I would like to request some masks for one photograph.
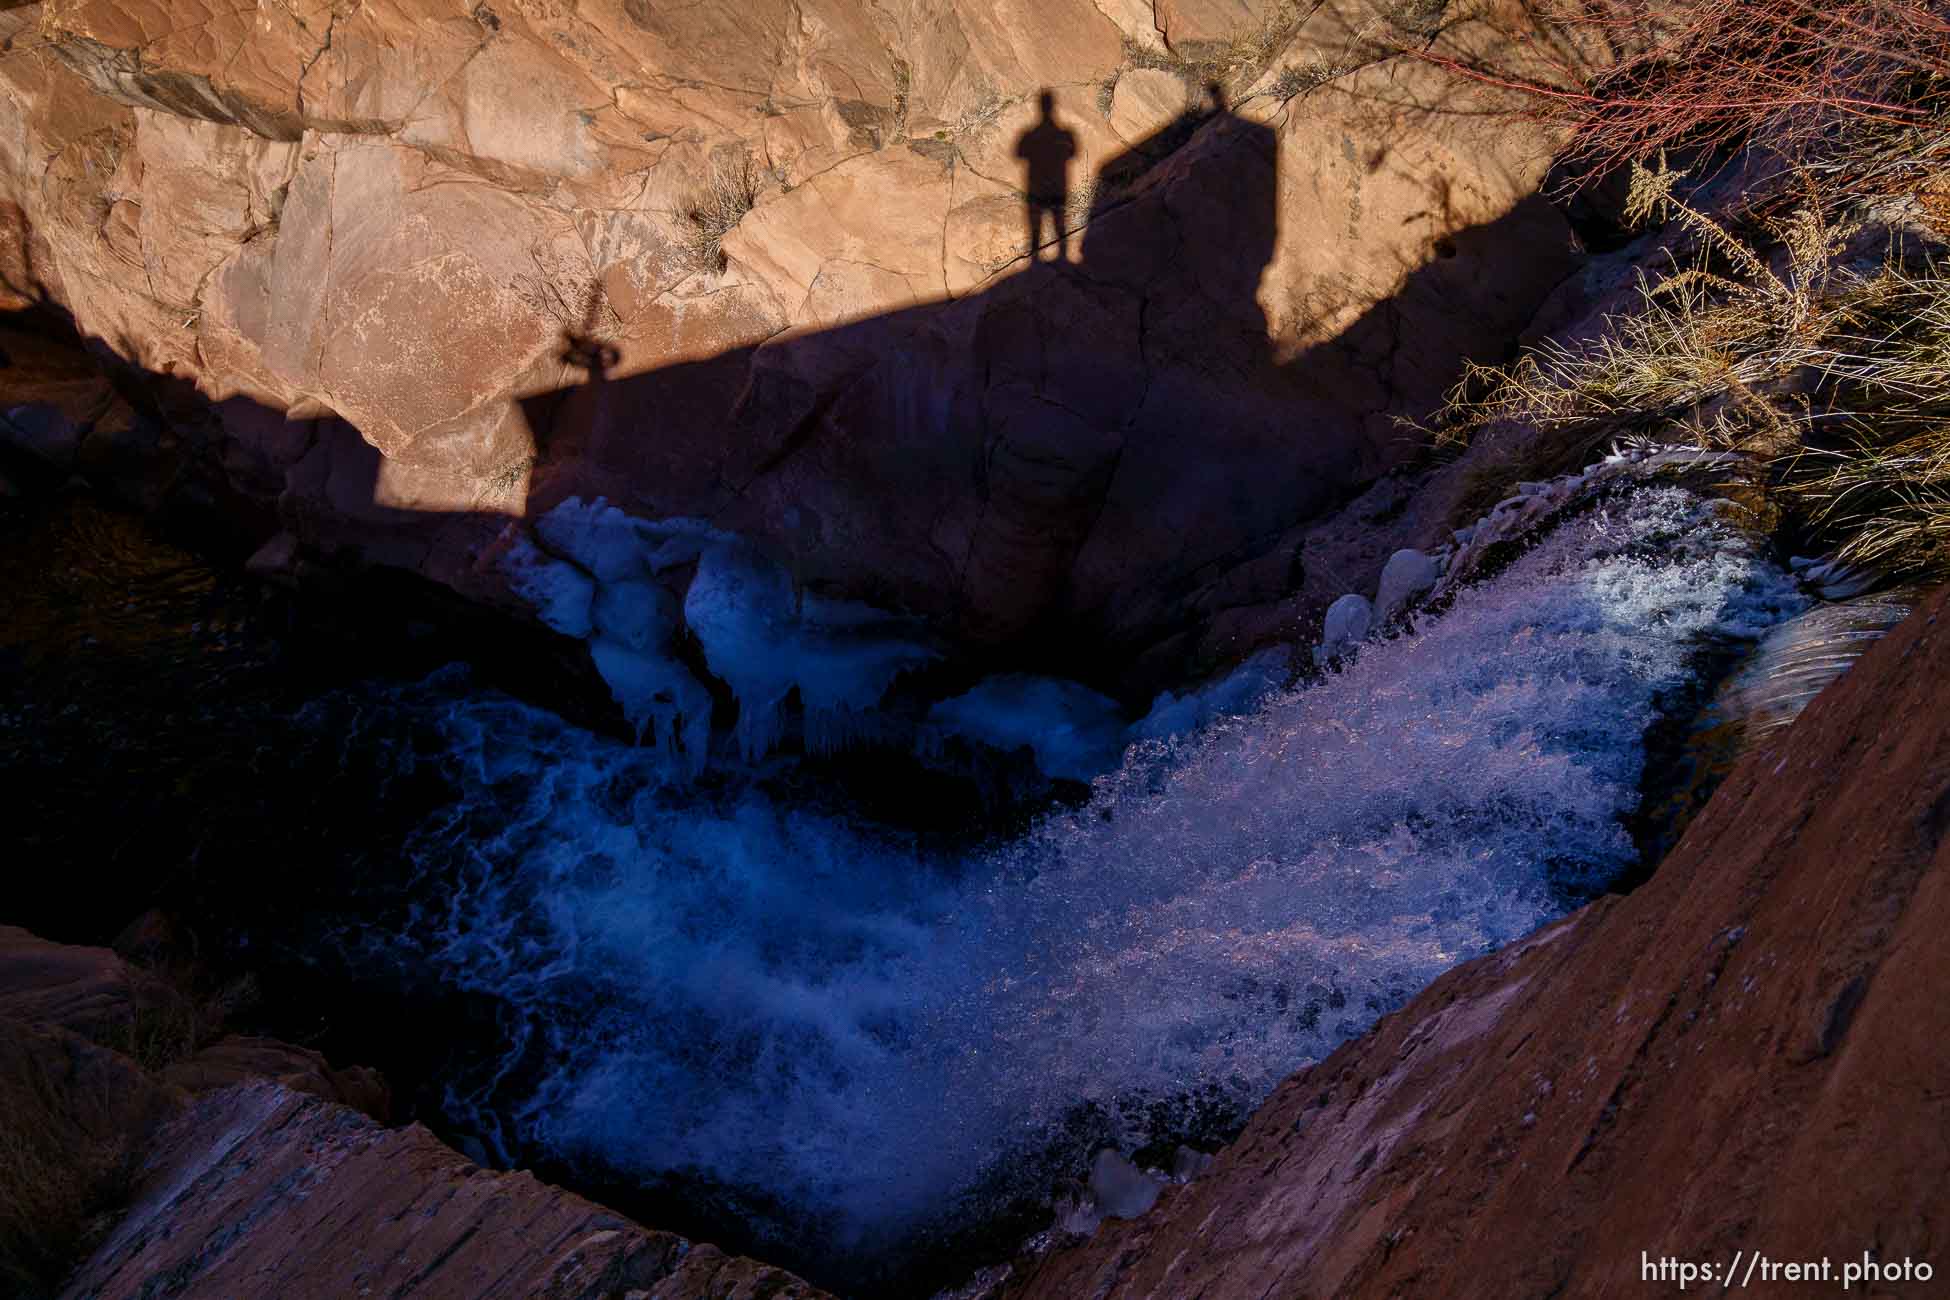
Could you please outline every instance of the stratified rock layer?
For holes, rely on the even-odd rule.
[[[741,1297],[812,1300],[824,1294],[777,1269],[653,1231],[523,1174],[484,1171],[419,1127],[386,1129],[351,1110],[260,1081],[208,1094],[164,1132],[150,1153],[134,1205],[94,1257],[72,1278],[65,1295],[80,1298],[408,1296],[460,1300],[681,1300]]]
[[[1947,1268],[1941,1194],[1950,1181],[1950,1006],[1942,996],[1950,966],[1942,939],[1950,920],[1950,593],[1938,593],[1818,698],[1794,726],[1745,757],[1650,882],[1627,897],[1606,898],[1514,947],[1456,968],[1369,1034],[1283,1084],[1203,1178],[1167,1192],[1145,1217],[1106,1224],[1089,1242],[1017,1265],[1002,1294],[1051,1300],[1287,1296],[1618,1296],[1646,1294],[1645,1255],[1714,1263],[1829,1259],[1838,1288],[1844,1263],[1920,1261]],[[1761,1272],[1753,1294],[1801,1293]],[[1874,1294],[1935,1294],[1914,1279]]]

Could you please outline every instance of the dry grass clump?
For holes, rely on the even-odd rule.
[[[1943,239],[1950,240],[1950,168],[1946,168],[1922,188],[1917,195],[1917,201],[1926,221],[1934,233]]]
[[[5,1028],[21,1035],[11,1050],[0,1052],[0,1294],[27,1300],[56,1294],[66,1273],[97,1241],[127,1199],[134,1156],[130,1138],[82,1121],[63,1084],[49,1076],[43,1060],[24,1048],[29,1031],[10,1023]]]
[[[1311,92],[1359,69],[1363,61],[1352,56],[1330,61],[1316,52],[1304,62],[1284,67],[1269,85],[1267,92],[1273,98],[1283,102]]]
[[[733,156],[721,156],[714,161],[708,179],[680,212],[680,243],[685,263],[695,270],[720,275],[728,264],[721,241],[756,205],[763,175],[748,153]]]
[[[1863,328],[1839,338],[1825,376],[1844,400],[1853,398],[1860,412],[1850,420],[1841,446],[1812,445],[1792,466],[1791,493],[1820,520],[1845,534],[1841,558],[1889,571],[1937,578],[1950,573],[1950,262],[1933,260],[1914,270],[1891,267],[1863,288]]]
[[[1383,8],[1382,15],[1390,24],[1405,33],[1429,39],[1440,33],[1443,28],[1450,0],[1390,0]]]
[[[1655,285],[1641,280],[1637,310],[1610,319],[1602,336],[1579,344],[1546,343],[1504,368],[1472,367],[1450,396],[1437,428],[1438,441],[1461,442],[1494,422],[1514,421],[1557,434],[1556,445],[1587,453],[1622,435],[1648,435],[1747,453],[1763,466],[1776,503],[1851,561],[1916,575],[1950,575],[1950,261],[1904,257],[1900,248],[1866,272],[1843,257],[1859,225],[1832,219],[1831,191],[1804,175],[1805,202],[1765,228],[1773,257],[1674,195],[1680,172],[1634,166],[1628,213],[1639,220],[1665,219],[1686,229],[1698,249],[1692,263]]]
[[[28,1114],[23,1123],[0,1126],[0,1293],[26,1300],[56,1294],[67,1271],[86,1253],[107,1217],[125,1198],[127,1153],[111,1143],[86,1143],[76,1146],[54,1141],[50,1132],[33,1127],[41,1117]]]
[[[1065,197],[1065,209],[1064,218],[1066,235],[1080,231],[1101,205],[1108,206],[1116,194],[1116,186],[1100,182],[1096,177],[1087,177],[1070,188]]]
[[[171,1065],[191,1058],[201,1046],[216,1036],[221,1024],[221,1010],[216,1007],[204,1008],[187,996],[175,992],[150,1002],[138,1001],[125,1022],[101,1036],[102,1044],[124,1054],[148,1073],[159,1075]]]

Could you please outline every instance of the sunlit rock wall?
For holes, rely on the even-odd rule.
[[[308,546],[362,548],[493,600],[507,585],[481,554],[510,519],[595,493],[647,515],[700,517],[755,538],[815,587],[912,611],[978,644],[1143,649],[1229,609],[1282,595],[1295,528],[1408,453],[1392,416],[1427,408],[1466,356],[1498,356],[1577,256],[1571,231],[1534,193],[1548,146],[1397,47],[1509,39],[1459,8],[1423,32],[1360,3],[1302,9],[1265,0],[1159,4],[823,0],[673,7],[651,0],[311,3],[230,10],[135,0],[49,0],[0,12],[0,264],[13,299],[53,299],[124,358],[225,399],[232,455],[284,480],[282,510]],[[1024,144],[1039,127],[1060,133],[1063,242],[1029,255]]]

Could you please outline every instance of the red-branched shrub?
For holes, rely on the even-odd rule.
[[[1889,127],[1924,126],[1942,119],[1944,101],[1950,98],[1950,4],[1943,0],[1531,0],[1524,29],[1499,53],[1476,57],[1446,53],[1439,43],[1415,53],[1470,80],[1524,94],[1528,113],[1566,132],[1565,156],[1589,176],[1670,147],[1720,145],[1765,130],[1771,143],[1792,150],[1843,120]]]

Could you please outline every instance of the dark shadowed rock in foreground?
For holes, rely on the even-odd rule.
[[[106,948],[52,944],[16,927],[0,926],[0,1295],[48,1295],[79,1254],[92,1252],[61,1292],[74,1297],[209,1298],[387,1296],[577,1300],[684,1300],[695,1297],[811,1300],[823,1294],[783,1271],[640,1226],[525,1174],[481,1169],[419,1125],[389,1129],[353,1106],[384,1112],[386,1087],[371,1070],[334,1070],[317,1052],[267,1039],[229,1036],[168,1063],[155,1057],[156,1045],[186,1012],[181,990]]]
[[[1950,598],[1939,592],[1822,695],[1793,727],[1745,758],[1648,884],[1627,897],[1606,898],[1510,949],[1458,967],[1366,1036],[1284,1083],[1204,1178],[1167,1192],[1145,1217],[1108,1223],[1089,1241],[1016,1266],[1000,1294],[1042,1298],[1337,1296],[1586,1296],[1641,1294],[1644,1255],[1729,1266],[1735,1257],[1830,1261],[1837,1288],[1844,1263],[1946,1267],[1941,1191],[1950,1180],[1948,952],[1950,889]],[[1912,1275],[1872,1294],[1935,1294]],[[1786,1294],[1791,1285],[1756,1274],[1754,1294]]]
[[[824,1294],[780,1270],[666,1233],[654,1232],[525,1174],[485,1171],[416,1125],[390,1130],[345,1107],[304,1096],[271,1081],[209,1093],[163,1132],[150,1154],[134,1205],[103,1246],[70,1282],[66,1295],[77,1297],[321,1297],[350,1295],[573,1300],[678,1300],[708,1296],[810,1300]]]

